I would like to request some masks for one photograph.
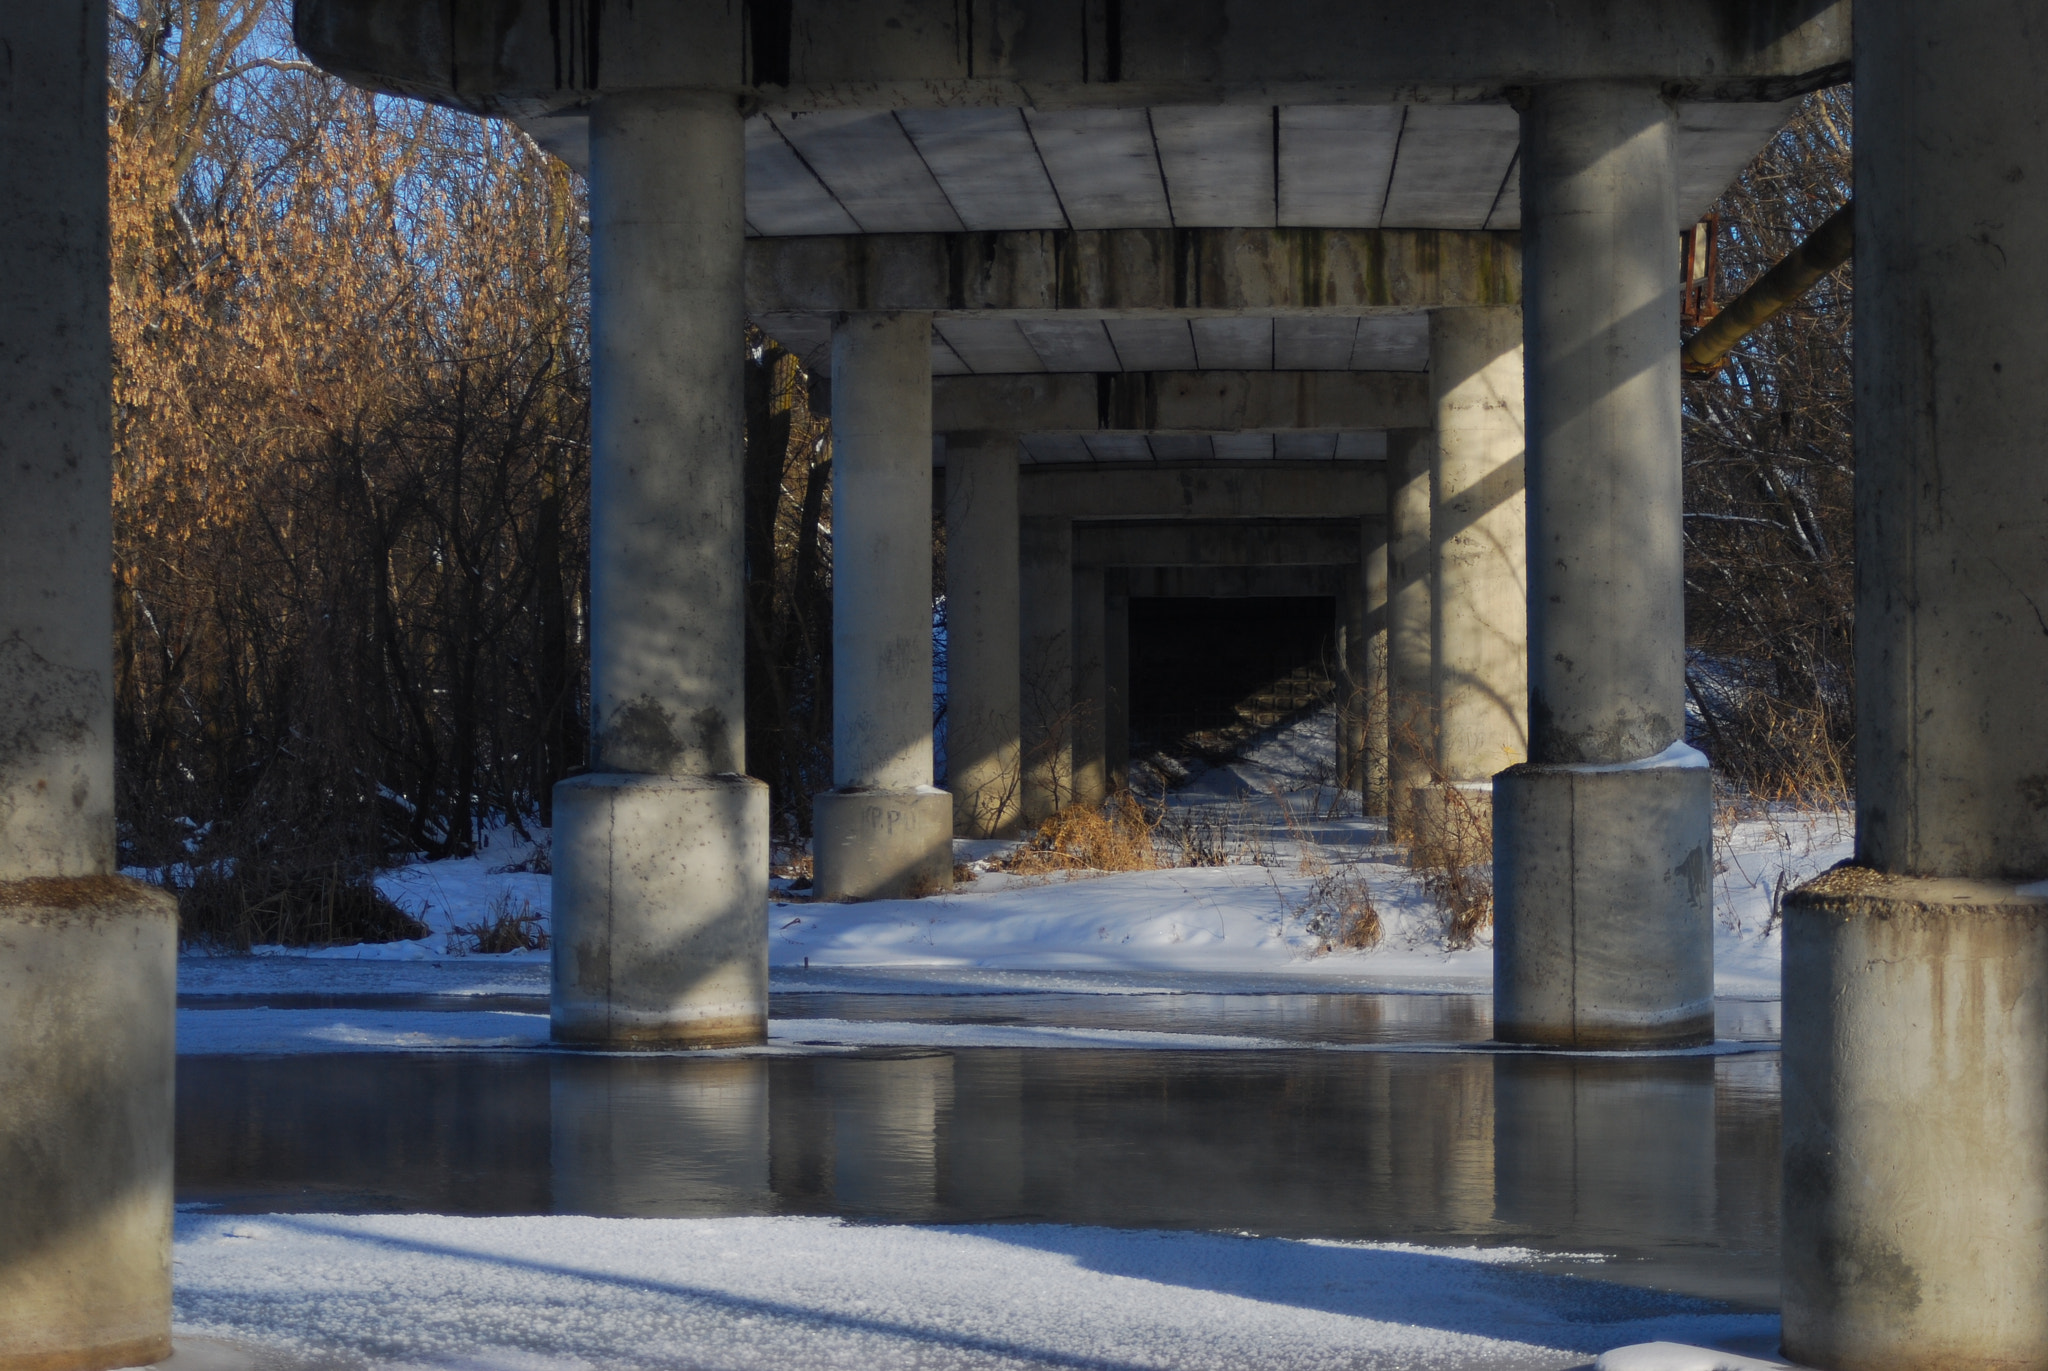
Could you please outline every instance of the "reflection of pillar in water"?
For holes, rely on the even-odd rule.
[[[1714,1229],[1715,1079],[1712,1059],[1572,1060],[1554,1057],[1494,1057],[1496,1219],[1503,1223],[1561,1235],[1598,1236],[1624,1234],[1634,1239],[1704,1237]]]
[[[1375,1152],[1385,1157],[1385,1208],[1390,1221],[1406,1230],[1472,1234],[1490,1228],[1494,1207],[1494,1081],[1488,1060],[1482,1056],[1413,1057],[1390,1055],[1370,1057],[1384,1075],[1384,1108],[1377,1113],[1385,1144]]]
[[[961,1219],[976,1221],[1015,1216],[1024,1209],[1024,1179],[1025,1126],[1023,1052],[979,1052],[953,1061],[953,1105],[947,1141],[942,1199],[946,1208]]]
[[[759,1061],[556,1057],[551,1066],[552,1204],[556,1212],[628,1217],[652,1217],[769,1212],[767,1063]]]
[[[902,1059],[823,1061],[814,1064],[813,1080],[827,1100],[832,1132],[832,1196],[837,1210],[910,1219],[932,1217],[937,1204],[940,1133],[950,1121],[953,1102],[953,1063],[951,1057],[935,1055]]]

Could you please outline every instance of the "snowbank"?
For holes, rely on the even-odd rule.
[[[1776,1342],[1777,1320],[1679,1296],[1540,1272],[1530,1250],[1426,1247],[1046,1226],[898,1227],[805,1218],[646,1219],[278,1216],[235,1218],[183,1214],[178,1220],[176,1322],[180,1334],[233,1339],[285,1362],[515,1371],[681,1365],[748,1368],[916,1366],[929,1371],[989,1367],[1185,1368],[1574,1367],[1616,1346],[1657,1341],[1764,1348]]]
[[[889,970],[889,990],[947,992],[1048,975],[1071,977],[1070,988],[1089,989],[1166,974],[1246,978],[1269,988],[1482,992],[1491,986],[1491,948],[1445,950],[1438,915],[1377,820],[1343,816],[1345,797],[1329,785],[1331,723],[1325,711],[1268,732],[1241,762],[1210,770],[1170,797],[1176,823],[1205,826],[1237,859],[1230,865],[1052,878],[992,873],[939,897],[845,906],[782,901],[769,907],[771,961],[781,989],[805,968]],[[541,993],[546,984],[546,953],[462,957],[452,931],[507,911],[549,912],[549,877],[504,869],[531,857],[529,845],[501,831],[479,858],[410,865],[379,877],[379,889],[435,931],[413,942],[307,951],[264,948],[258,962],[322,962],[332,972],[254,966],[247,959],[187,960],[186,993],[368,985],[372,978],[339,969],[344,963],[404,962],[416,967],[388,973],[388,986],[459,993]],[[1773,914],[1784,893],[1852,852],[1853,832],[1847,813],[1771,812],[1726,826],[1716,834],[1716,988],[1720,996],[1776,998],[1780,948]],[[1319,876],[1333,869],[1365,882],[1386,930],[1377,948],[1329,950],[1308,928]],[[961,860],[987,858],[990,844],[962,844]]]

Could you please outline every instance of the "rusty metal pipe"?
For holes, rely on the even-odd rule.
[[[1834,212],[1807,239],[1696,332],[1682,346],[1682,367],[1687,374],[1711,374],[1743,339],[1805,294],[1824,276],[1851,258],[1854,244],[1853,199]]]

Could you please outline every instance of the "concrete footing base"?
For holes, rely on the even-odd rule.
[[[769,808],[767,786],[752,778],[591,774],[564,781],[554,789],[555,839],[553,851],[551,1033],[556,1042],[609,1047],[718,1047],[755,1044],[766,1041]]]
[[[1712,918],[1711,774],[1696,751],[1675,749],[1670,764],[1614,768],[1524,764],[1496,775],[1493,788],[1495,872],[1495,1037],[1502,1041],[1580,1048],[1647,1048],[1710,1042],[1714,1032]]]
[[[814,894],[818,899],[832,901],[904,898],[952,888],[953,796],[932,786],[909,789],[834,790],[813,797]]]
[[[1795,1362],[1847,1371],[2048,1366],[2048,1186],[2048,910],[2048,881],[2022,892],[2009,883],[1910,878],[1842,866],[1790,895],[1784,911],[1783,1144],[1784,1148],[1783,1335],[1785,1354]]]
[[[1493,801],[1491,781],[1434,784],[1412,788],[1405,811],[1406,841],[1433,854],[1452,859],[1483,860],[1491,842]]]
[[[0,1371],[88,1371],[156,1362],[170,1355],[173,1102],[177,919],[175,901],[160,890],[119,877],[0,882]]]

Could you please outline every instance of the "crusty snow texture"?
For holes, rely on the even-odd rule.
[[[647,1219],[274,1216],[235,1218],[182,1215],[177,1228],[177,1329],[336,1365],[530,1371],[593,1367],[840,1368],[1189,1368],[1564,1367],[1584,1364],[1606,1348],[1655,1340],[1745,1344],[1773,1338],[1777,1321],[1675,1296],[1532,1271],[1522,1249],[1439,1249],[1033,1225],[946,1228],[855,1225],[815,1218]]]

